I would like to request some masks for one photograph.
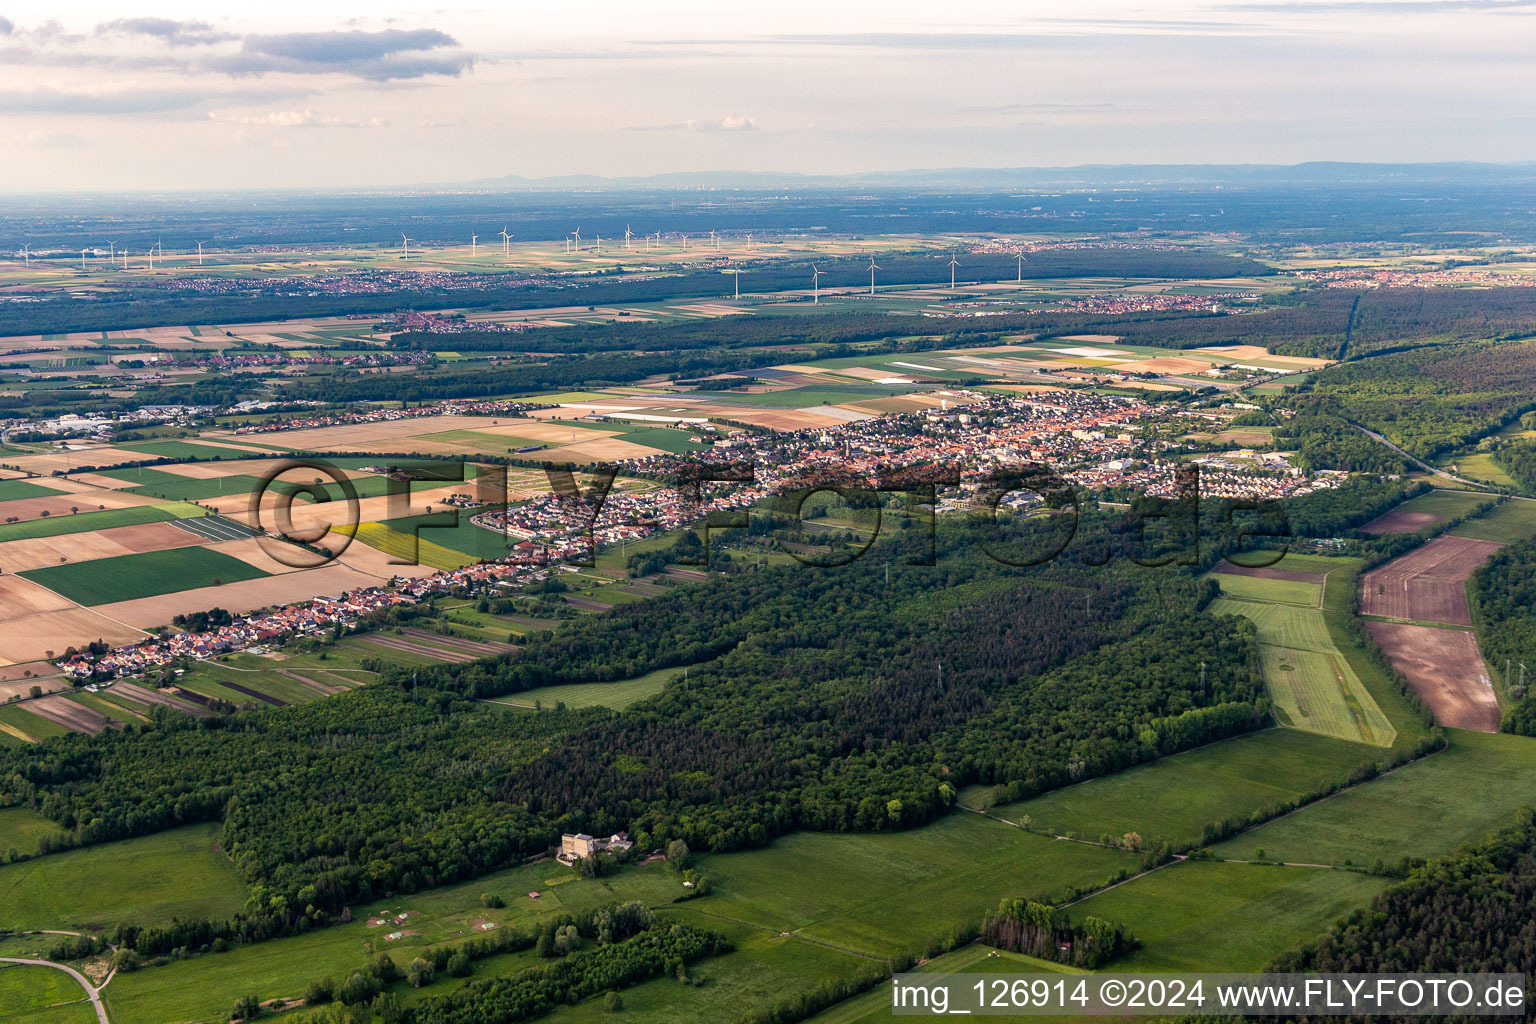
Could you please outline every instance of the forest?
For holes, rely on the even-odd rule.
[[[1503,547],[1473,573],[1468,585],[1468,592],[1478,630],[1478,639],[1487,663],[1501,673],[1510,705],[1503,717],[1503,731],[1536,736],[1536,700],[1523,683],[1522,662],[1536,667],[1536,540],[1526,540]]]
[[[890,565],[867,558],[833,571],[789,566],[730,576],[576,622],[552,636],[532,638],[520,657],[386,674],[386,683],[305,705],[66,737],[34,749],[0,751],[0,792],[58,822],[80,844],[144,834],[192,821],[222,820],[221,844],[253,891],[246,912],[226,922],[184,923],[127,937],[129,945],[151,952],[225,939],[248,940],[327,923],[356,901],[466,879],[546,849],[562,831],[630,832],[643,850],[681,838],[693,849],[722,851],[760,845],[794,829],[877,831],[913,827],[947,811],[962,786],[978,781],[1028,795],[1258,727],[1268,720],[1253,628],[1246,620],[1197,614],[1215,592],[1186,566],[1143,567],[1120,557],[1098,565],[1071,553],[1032,569],[1006,566],[941,530],[936,565],[905,565],[921,543],[892,547]],[[656,698],[621,714],[599,709],[506,714],[470,699],[568,680],[613,680],[684,665],[692,670]],[[1120,524],[1089,523],[1111,543]]]
[[[1437,346],[1379,355],[1334,366],[1315,374],[1293,403],[1299,415],[1334,417],[1369,427],[1422,460],[1470,444],[1512,422],[1536,406],[1536,343],[1489,342]]]

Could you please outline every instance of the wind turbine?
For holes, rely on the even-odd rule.
[[[410,240],[406,234],[402,233],[403,249],[403,258],[409,260],[409,244]]]
[[[742,271],[738,268],[734,268],[726,271],[725,272],[732,274],[735,280],[735,291],[734,298],[739,300],[740,296],[739,285],[739,277]]]
[[[30,267],[30,243],[24,243],[19,254],[23,255],[25,266]]]
[[[500,233],[500,237],[502,238],[504,247],[504,256],[510,256],[510,240],[512,236],[506,231],[506,227],[505,224]]]
[[[626,224],[626,229],[624,234],[625,242],[625,249],[631,249],[631,241],[632,233],[628,224]]]
[[[813,304],[819,304],[819,277],[823,273],[812,263],[813,271]]]
[[[477,243],[478,235],[472,233],[472,258],[477,257]]]
[[[685,252],[687,249],[688,234],[684,233],[681,237],[682,237],[682,248]]]
[[[601,237],[599,232],[596,236],[596,252],[599,256],[601,253]]]
[[[578,225],[574,233],[575,247],[575,251],[580,251],[580,231]]]
[[[956,290],[955,277],[955,268],[959,265],[957,260],[952,253],[952,258],[948,265],[951,270],[951,289],[952,291]]]
[[[747,239],[747,248],[749,251],[753,249],[753,240],[752,236],[749,232],[746,237]]]
[[[115,262],[115,241],[109,239],[109,263]]]
[[[203,242],[199,241],[198,244],[198,265],[203,267]]]
[[[81,266],[83,272],[86,268],[86,256],[87,250],[83,248],[80,250]]]
[[[569,235],[567,235],[564,240],[565,244],[565,250],[568,254],[571,250],[571,239]]]
[[[715,229],[711,229],[710,233],[711,239],[712,247],[718,250],[719,246],[718,239]]]
[[[871,254],[869,267],[870,275],[870,296],[874,298],[875,292],[875,271],[881,269],[876,264]]]
[[[1022,264],[1027,261],[1022,254],[1017,255],[1018,265],[1018,282],[1022,284]]]

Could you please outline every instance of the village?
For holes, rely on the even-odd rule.
[[[830,483],[875,489],[909,471],[942,466],[937,511],[969,508],[970,496],[1020,467],[1047,466],[1069,484],[1095,493],[1126,491],[1167,498],[1187,496],[1190,466],[1198,466],[1199,495],[1257,500],[1298,496],[1339,485],[1348,474],[1328,471],[1306,473],[1288,463],[1282,453],[1241,450],[1180,460],[1181,442],[1152,428],[1170,418],[1167,410],[1133,399],[1084,391],[1059,391],[1036,395],[1003,397],[961,393],[970,404],[913,414],[887,415],[831,427],[776,434],[731,431],[702,452],[624,460],[612,467],[624,476],[652,482],[635,489],[613,487],[600,501],[575,494],[549,494],[472,513],[470,523],[508,537],[505,557],[414,578],[398,576],[387,583],[256,612],[201,633],[166,633],[104,652],[75,651],[60,666],[77,681],[119,675],[141,676],[173,663],[198,660],[300,637],[346,632],[376,613],[443,594],[505,594],[545,579],[555,567],[589,565],[597,551],[687,527],[716,514],[751,508],[770,496],[811,490]],[[510,415],[536,407],[526,402],[462,401],[431,406],[303,417],[283,422],[286,429],[455,413]],[[1022,509],[1039,502],[1038,496],[1017,493],[1005,504]],[[478,501],[457,493],[444,501],[472,512]]]

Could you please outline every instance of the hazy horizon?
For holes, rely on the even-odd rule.
[[[624,176],[772,169],[784,174],[841,175],[910,168],[1341,162],[1527,161],[1534,157],[1525,98],[1536,84],[1527,54],[1536,38],[1536,4],[1523,0],[1350,0],[1052,4],[959,3],[938,15],[916,3],[839,5],[835,10],[798,0],[777,6],[771,26],[753,13],[682,2],[644,10],[606,2],[592,6],[579,33],[554,10],[491,12],[385,3],[363,19],[328,4],[271,3],[252,16],[214,16],[186,0],[149,0],[128,11],[102,4],[16,4],[0,15],[0,135],[11,154],[0,191],[396,187],[503,177]]]

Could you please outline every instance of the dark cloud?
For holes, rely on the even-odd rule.
[[[173,46],[204,45],[240,38],[235,34],[217,29],[207,23],[195,21],[178,21],[170,19],[149,17],[119,19],[97,26],[97,33],[105,35],[134,35],[152,37]]]
[[[14,23],[5,17],[0,16],[0,35],[10,35],[14,30]]]
[[[213,68],[233,74],[257,74],[275,72],[314,73],[338,72],[378,81],[439,75],[456,76],[473,65],[474,56],[458,49],[458,41],[445,33],[432,29],[392,30],[373,32],[363,31],[277,34],[244,36],[240,53],[213,61]]]

